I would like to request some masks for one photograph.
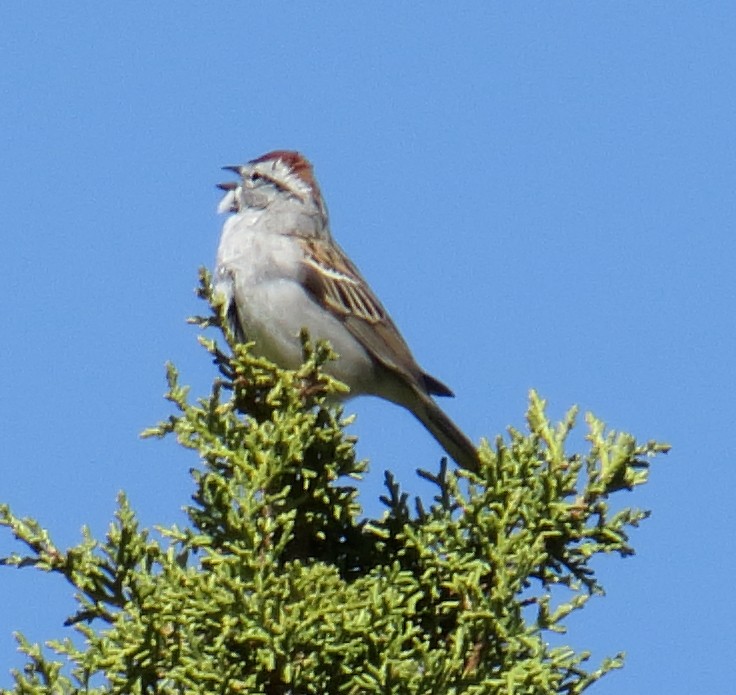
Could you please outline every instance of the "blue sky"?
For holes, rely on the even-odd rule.
[[[205,392],[214,373],[185,317],[202,310],[193,294],[199,265],[212,265],[222,220],[215,214],[222,165],[241,162],[275,148],[298,148],[312,160],[329,205],[334,233],[382,298],[422,365],[456,390],[446,409],[474,440],[522,425],[529,388],[537,388],[556,418],[574,403],[640,438],[670,441],[674,451],[655,466],[650,484],[622,501],[654,511],[632,538],[638,555],[625,561],[605,559],[597,565],[608,594],[571,619],[567,642],[600,658],[624,649],[628,665],[590,690],[598,694],[728,692],[736,633],[736,608],[728,582],[735,570],[733,492],[736,482],[731,440],[736,346],[736,224],[736,4],[724,2],[466,3],[448,10],[446,4],[351,3],[145,3],[137,0],[114,6],[88,2],[0,5],[0,253],[4,268],[4,339],[0,344],[1,498],[20,514],[39,517],[62,547],[77,543],[82,525],[104,534],[122,488],[146,525],[177,522],[191,490],[188,469],[197,461],[170,442],[140,441],[138,432],[166,416],[164,362],[173,359],[196,394]],[[431,466],[441,451],[414,418],[389,404],[364,398],[353,403],[360,454],[373,462],[363,489],[364,508],[372,514],[386,467],[413,489],[416,465]],[[9,686],[8,668],[22,664],[10,633],[19,628],[34,641],[60,637],[72,602],[69,588],[53,576],[0,570],[0,686]],[[0,555],[15,547],[0,533]]]

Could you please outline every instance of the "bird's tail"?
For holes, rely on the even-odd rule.
[[[431,398],[423,394],[418,394],[420,400],[412,410],[414,414],[455,462],[461,467],[476,473],[479,466],[478,451],[471,441]]]

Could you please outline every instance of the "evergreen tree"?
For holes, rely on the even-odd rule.
[[[212,339],[199,338],[220,370],[209,396],[191,404],[174,366],[168,366],[168,396],[177,412],[143,436],[175,436],[181,445],[196,452],[201,465],[192,471],[194,490],[186,527],[141,529],[124,495],[105,539],[95,539],[87,532],[78,546],[61,551],[38,521],[20,518],[0,504],[0,520],[28,550],[4,559],[3,564],[61,574],[76,590],[77,610],[67,621],[83,638],[49,641],[45,649],[17,635],[27,666],[14,672],[14,693],[141,693],[386,694],[580,693],[623,662],[620,654],[591,668],[588,653],[548,645],[549,632],[564,632],[567,616],[603,590],[591,563],[600,553],[634,554],[627,535],[648,513],[630,508],[610,511],[610,496],[646,482],[650,457],[669,448],[654,441],[639,445],[631,435],[609,431],[593,415],[586,415],[588,451],[566,452],[566,440],[576,421],[576,408],[555,426],[545,416],[545,402],[531,392],[525,432],[515,429],[482,446],[480,471],[450,470],[444,461],[436,472],[418,472],[436,491],[430,503],[414,500],[386,473],[385,512],[377,519],[363,517],[352,479],[362,478],[367,465],[355,458],[354,439],[343,432],[347,421],[332,397],[345,389],[321,370],[333,356],[328,345],[303,340],[305,361],[297,371],[282,370],[235,342],[211,297],[209,277],[203,271],[200,293],[214,308],[211,316],[194,319],[201,327],[219,326],[230,349],[225,351]]]

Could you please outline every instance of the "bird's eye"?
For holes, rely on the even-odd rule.
[[[250,176],[250,181],[255,182],[263,180],[263,177],[260,173],[256,172],[252,172]]]

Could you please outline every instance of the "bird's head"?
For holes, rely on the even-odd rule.
[[[268,208],[283,211],[293,208],[294,212],[317,214],[323,219],[323,226],[327,226],[327,210],[314,174],[311,163],[297,151],[283,150],[275,150],[250,161],[244,165],[223,167],[235,173],[240,177],[240,181],[218,184],[225,194],[218,208],[219,212],[240,212],[247,208],[262,209]]]

